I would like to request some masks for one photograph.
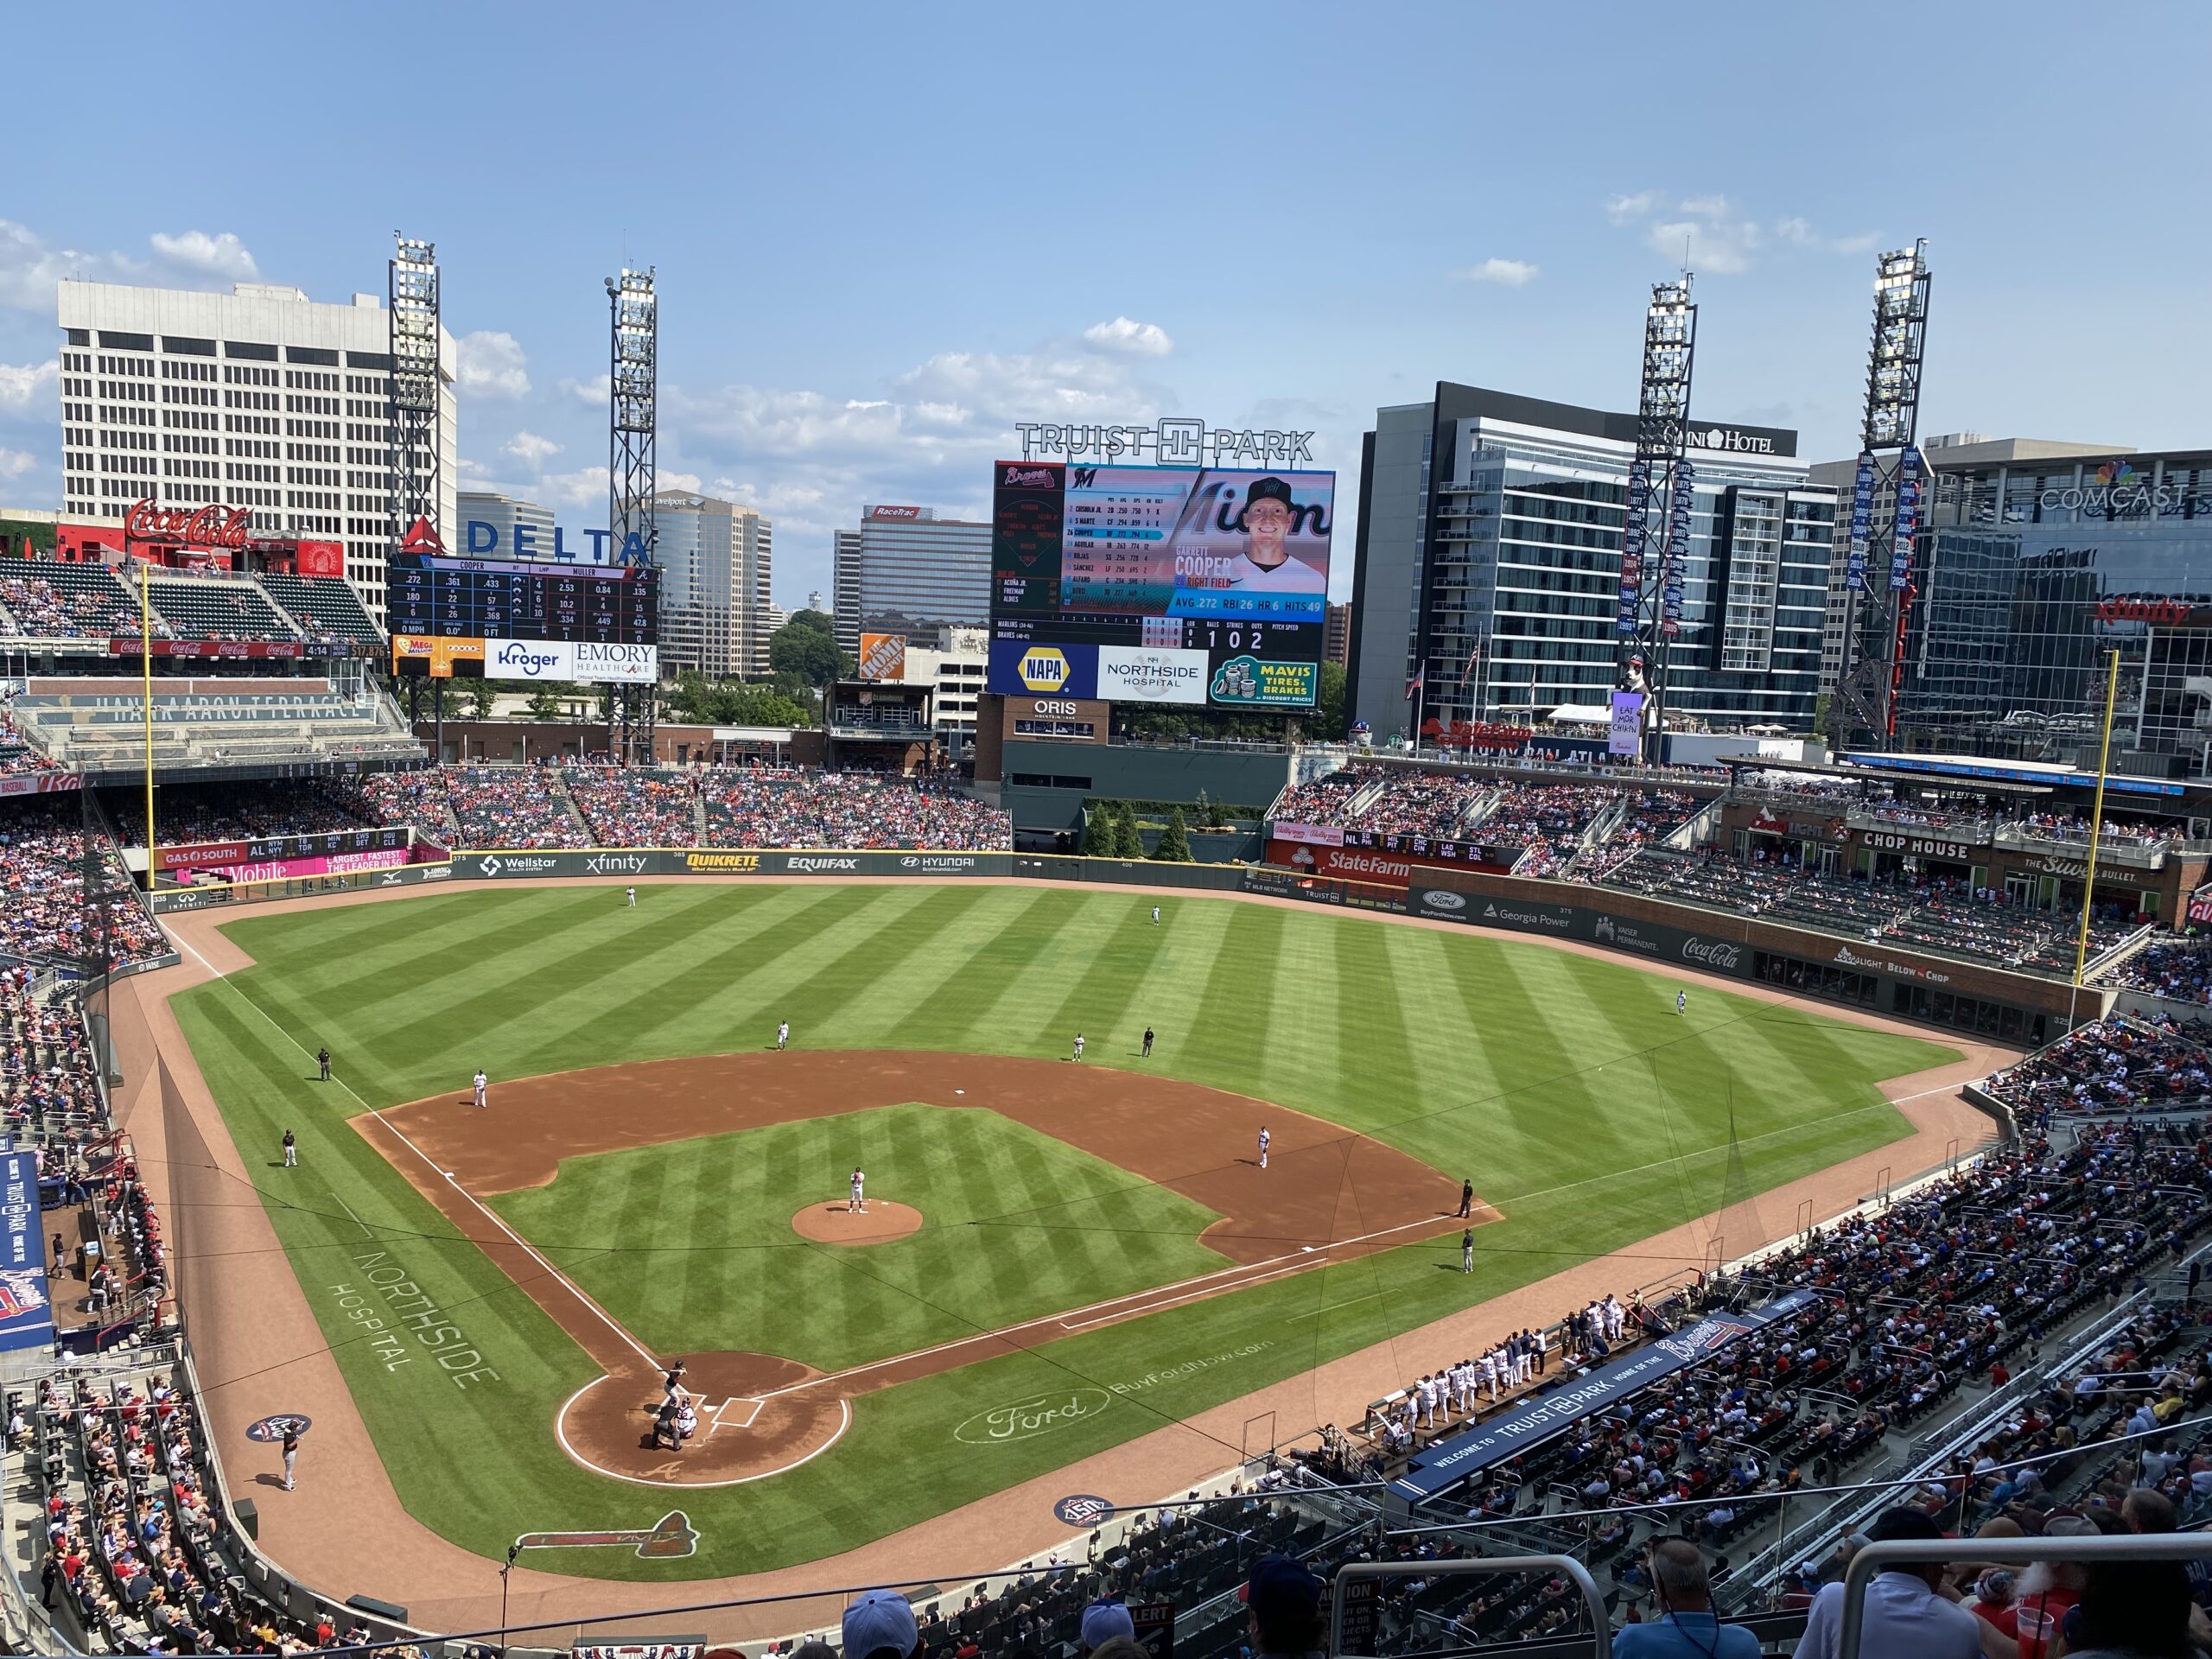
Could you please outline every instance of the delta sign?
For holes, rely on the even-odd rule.
[[[604,564],[641,565],[650,562],[642,536],[633,531],[625,537],[620,558],[610,558],[607,548],[613,537],[610,530],[586,528],[581,533],[591,543],[588,554],[581,556],[566,544],[563,527],[553,526],[550,545],[542,541],[540,526],[515,523],[503,543],[499,526],[488,521],[469,520],[464,522],[464,552],[467,556],[504,556],[524,559]]]

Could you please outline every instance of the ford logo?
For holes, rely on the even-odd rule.
[[[968,1418],[954,1429],[955,1439],[965,1444],[982,1446],[1007,1443],[1037,1437],[1105,1410],[1114,1401],[1102,1388],[1083,1387],[1031,1395]]]
[[[1425,893],[1423,901],[1427,907],[1456,912],[1465,908],[1467,901],[1464,895],[1455,892],[1439,890],[1429,890]]]

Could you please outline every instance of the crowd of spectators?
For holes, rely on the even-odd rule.
[[[2022,1116],[2046,1116],[2054,1112],[2120,1113],[2204,1103],[2212,1094],[2212,1026],[2202,1021],[2114,1014],[2084,1025],[1986,1080],[1986,1091]]]
[[[720,848],[934,849],[953,850],[1007,850],[1012,847],[1011,816],[956,791],[878,772],[814,772],[764,768],[734,768],[709,771],[700,775],[709,845]]]
[[[0,776],[10,776],[60,770],[56,762],[30,745],[17,727],[11,704],[0,707]]]
[[[696,775],[670,776],[650,771],[607,766],[574,766],[563,767],[562,777],[596,846],[690,848],[698,844],[699,791]]]
[[[2120,821],[2105,818],[2097,832],[2101,843],[2155,847],[2175,844],[2189,838],[2186,824],[2145,820]],[[2024,813],[2013,822],[2021,829],[2045,839],[2085,843],[2090,840],[2093,820],[2088,813],[2044,811]]]
[[[248,784],[181,783],[164,785],[156,796],[156,828],[164,847],[337,832],[374,827],[375,822],[365,810],[360,789],[345,782],[297,779]],[[123,813],[115,821],[124,847],[144,846],[144,819],[137,814]]]
[[[4,904],[0,904],[0,953],[35,958],[79,957],[92,951],[96,918],[87,908],[83,892],[84,846],[76,801],[41,796],[13,803],[0,818],[0,890],[4,890]],[[103,836],[98,852],[101,887],[107,894],[109,949],[118,963],[137,963],[166,955],[170,948],[159,926],[130,892],[130,880],[114,849]]]
[[[1612,785],[1512,783],[1500,790],[1495,803],[1469,833],[1486,848],[1495,849],[1501,862],[1510,863],[1517,875],[1541,876],[1555,874],[1573,859],[1592,823],[1620,799],[1622,791]]]
[[[463,844],[475,847],[539,849],[585,848],[591,844],[590,838],[572,807],[556,772],[526,768],[448,767],[442,768],[442,781]]]
[[[35,991],[34,969],[19,963],[0,968],[0,1093],[4,1093],[4,1127],[17,1144],[56,1148],[56,1155],[89,1142],[108,1128],[84,1022],[73,1001],[43,1001]]]
[[[138,607],[105,570],[84,573],[34,569],[22,560],[0,561],[0,602],[16,620],[17,634],[29,638],[104,639],[112,637],[139,637],[141,619]],[[168,637],[169,630],[156,620],[155,637]]]
[[[2183,940],[2156,940],[2127,955],[2099,977],[2105,983],[2175,1001],[2197,1004],[2212,1003],[2212,942],[2187,938]]]
[[[1688,792],[1661,788],[1649,788],[1628,791],[1627,806],[1619,822],[1592,852],[1580,874],[1594,880],[1628,861],[1643,847],[1658,842],[1678,830],[1700,810],[1705,801]]]
[[[408,771],[390,771],[364,774],[357,784],[360,816],[376,824],[411,824],[439,842],[457,845],[460,831],[447,785],[447,772],[441,767]]]

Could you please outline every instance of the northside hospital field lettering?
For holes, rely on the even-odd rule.
[[[378,1251],[353,1256],[353,1265],[361,1271],[363,1283],[340,1282],[328,1287],[346,1316],[360,1328],[369,1346],[389,1375],[410,1363],[416,1357],[406,1348],[410,1339],[424,1350],[459,1389],[499,1379],[499,1373],[484,1365],[483,1357],[403,1267],[391,1262],[389,1252]]]

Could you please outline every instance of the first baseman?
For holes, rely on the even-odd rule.
[[[480,1067],[474,1075],[473,1082],[474,1104],[479,1109],[486,1108],[488,1103],[488,1078],[486,1074]]]

